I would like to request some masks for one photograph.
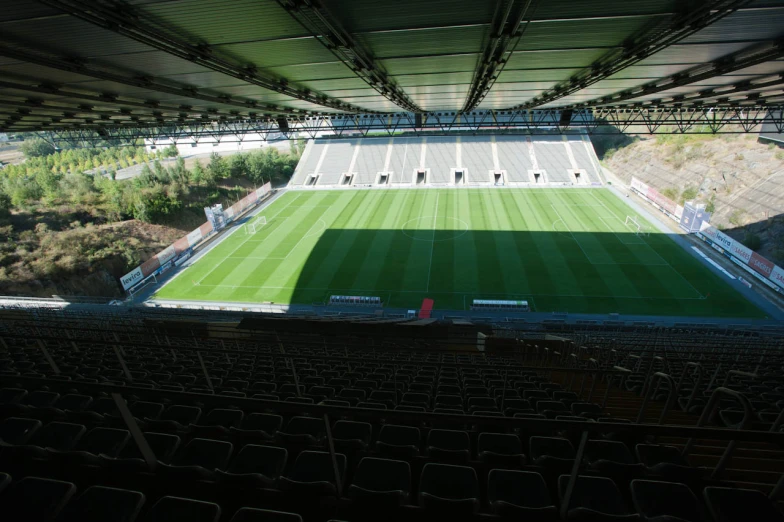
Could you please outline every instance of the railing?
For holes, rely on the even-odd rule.
[[[677,386],[678,393],[681,389],[689,367],[695,368],[698,373],[697,381],[693,385],[693,389],[685,408],[682,410],[688,412],[695,398],[700,386],[703,374],[701,363],[693,362],[687,362],[685,364]]]
[[[714,390],[709,400],[698,421],[697,427],[703,427],[713,415],[721,395],[726,395],[737,400],[744,409],[744,416],[738,429],[740,433],[745,430],[751,420],[752,412],[751,404],[743,394],[728,388],[720,387]],[[731,440],[713,472],[711,478],[717,479],[721,474],[728,463],[737,444],[737,440]],[[694,444],[695,438],[691,437],[687,442],[682,451],[682,456],[686,457]]]
[[[667,400],[663,408],[659,418],[658,424],[662,424],[673,401],[673,397],[677,398],[678,394],[678,386],[676,386],[674,379],[668,374],[660,372],[657,372],[652,375],[648,391],[644,396],[636,421],[636,423],[641,424],[644,417],[644,414],[651,397],[656,395],[657,390],[662,378],[669,383],[669,391]],[[657,385],[654,390],[653,384],[655,381]]]

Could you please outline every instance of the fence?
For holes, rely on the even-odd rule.
[[[781,293],[784,288],[784,269],[778,266],[707,223],[703,223],[701,229],[696,235],[707,242],[715,249],[743,268],[776,291]]]
[[[120,278],[123,289],[127,291],[141,283],[151,276],[162,274],[173,267],[180,257],[190,256],[194,247],[204,240],[212,235],[214,231],[212,226],[208,221],[198,228],[174,242],[174,243],[155,255],[133,270]],[[227,223],[231,222],[249,208],[253,207],[267,194],[271,192],[271,185],[269,182],[264,185],[230,207],[223,212]]]

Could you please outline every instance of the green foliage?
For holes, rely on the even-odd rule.
[[[747,232],[744,237],[742,242],[744,245],[752,250],[759,250],[761,244],[761,240],[760,236],[752,232]]]
[[[224,179],[230,177],[230,169],[227,161],[221,156],[217,153],[213,152],[210,157],[210,162],[208,165],[208,169],[209,171],[215,179]]]
[[[775,158],[778,160],[784,160],[784,150],[780,150],[775,153]]]
[[[679,196],[679,194],[677,188],[673,187],[669,187],[661,191],[664,196],[673,201],[677,201]]]
[[[10,211],[11,207],[11,199],[8,195],[1,191],[0,192],[0,217],[4,217],[8,215]]]
[[[179,152],[176,146],[176,145],[173,144],[163,149],[163,154],[167,157],[175,157],[179,156]]]
[[[694,200],[697,196],[698,192],[697,188],[692,186],[687,186],[683,191],[680,198],[680,203],[682,204],[686,201],[690,201]]]
[[[26,140],[21,144],[20,149],[27,159],[38,158],[48,156],[55,153],[55,147],[42,139],[36,138],[37,139]]]
[[[710,213],[714,213],[715,211],[715,194],[712,194],[706,206],[706,211]]]

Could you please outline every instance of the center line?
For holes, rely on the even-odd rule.
[[[435,213],[433,221],[433,233],[431,241],[431,248],[430,255],[429,266],[426,291],[429,291],[429,286],[431,274],[432,266],[432,261],[433,251],[435,243],[435,229],[437,217],[439,197],[440,194],[437,191],[437,200]]]

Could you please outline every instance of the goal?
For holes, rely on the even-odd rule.
[[[246,234],[256,234],[257,230],[267,224],[266,216],[259,216],[247,223],[245,228],[246,230]]]
[[[641,236],[649,236],[649,228],[645,225],[640,223],[636,217],[627,215],[626,218],[625,225],[632,230],[633,230],[636,235]]]

